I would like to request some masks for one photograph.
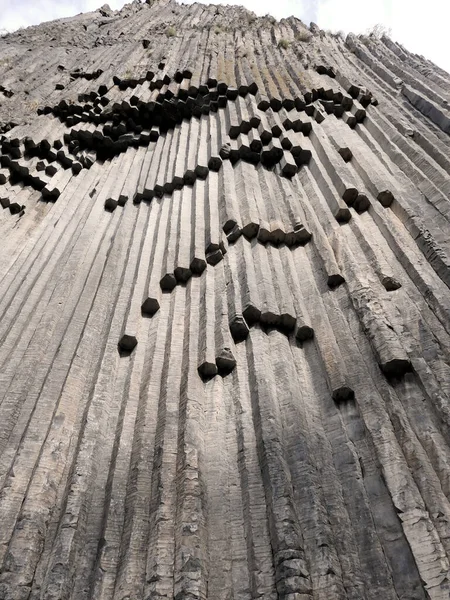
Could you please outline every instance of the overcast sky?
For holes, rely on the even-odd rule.
[[[363,33],[369,28],[379,23],[390,29],[394,40],[400,42],[411,51],[421,54],[450,72],[450,0],[371,0],[297,0],[241,0],[233,3],[243,5],[259,15],[270,14],[278,18],[295,15],[308,24],[312,21],[316,22],[321,28],[336,31]],[[5,29],[10,31],[30,25],[95,9],[105,3],[101,0],[0,0],[0,30]],[[125,4],[125,0],[110,0],[109,4],[112,9],[119,9]],[[214,0],[210,0],[215,4],[226,3]],[[195,0],[184,0],[189,4]]]

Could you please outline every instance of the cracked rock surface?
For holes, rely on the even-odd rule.
[[[179,5],[173,0],[147,0],[113,11],[107,4],[92,12],[22,30],[0,38],[0,600],[449,600],[450,540],[450,75],[386,37],[349,36],[344,40],[294,19],[259,18],[240,6]]]

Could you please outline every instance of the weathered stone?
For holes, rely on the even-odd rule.
[[[231,373],[234,369],[236,365],[236,361],[230,349],[225,347],[217,358],[216,356],[216,363],[219,375],[225,376]]]
[[[128,335],[124,334],[126,335],[123,335],[119,342],[119,346],[121,350],[128,352],[130,352],[135,348],[137,344],[137,340],[136,337]]]
[[[241,7],[178,3],[173,0],[132,1],[116,12],[106,5],[93,12],[0,36],[0,598],[6,600],[129,600],[134,599],[219,600],[261,598],[272,600],[448,599],[450,498],[449,469],[450,228],[448,134],[450,77],[442,70],[383,36],[337,36],[294,18],[259,17]]]
[[[118,204],[119,203],[115,200],[111,198],[110,198],[106,200],[104,205],[106,210],[109,212],[113,212],[117,206]]]

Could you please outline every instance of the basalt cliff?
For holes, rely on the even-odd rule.
[[[277,22],[235,6],[182,5],[170,0],[157,0],[112,11],[109,7],[5,35],[0,44],[0,600],[449,600],[450,536],[450,75],[386,37],[335,35],[291,17]]]

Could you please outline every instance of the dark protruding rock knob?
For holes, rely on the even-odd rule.
[[[314,331],[310,326],[306,325],[302,325],[297,328],[295,336],[297,341],[302,342],[313,338],[314,336]]]
[[[143,315],[152,317],[160,308],[160,305],[158,300],[155,298],[147,297],[144,301],[141,307],[141,311]]]
[[[230,349],[225,347],[220,353],[220,354],[216,359],[216,365],[220,376],[224,377],[231,373],[234,369],[236,365],[236,361]]]
[[[207,381],[211,379],[218,373],[218,369],[216,364],[211,362],[205,361],[198,367],[198,372],[203,381]]]
[[[230,330],[232,336],[234,341],[237,342],[244,341],[248,336],[249,332],[249,328],[246,321],[244,317],[240,315],[236,315],[235,317],[231,319],[229,324]]]
[[[119,345],[119,349],[125,352],[130,352],[136,347],[137,343],[137,339],[136,337],[132,335],[124,334],[121,338],[118,345]]]

